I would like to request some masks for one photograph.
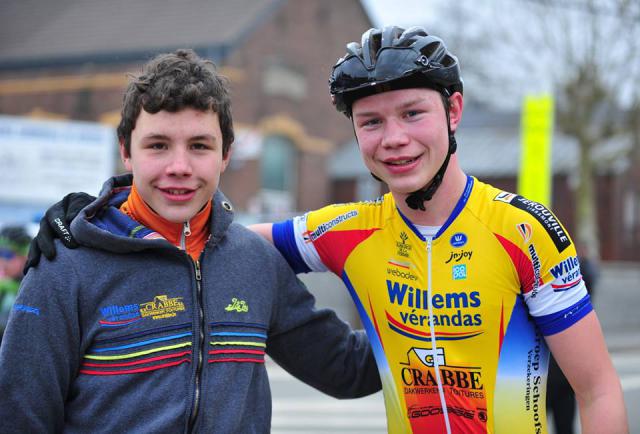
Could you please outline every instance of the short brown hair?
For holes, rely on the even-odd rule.
[[[153,114],[163,110],[170,112],[176,112],[188,107],[202,111],[213,110],[218,115],[223,141],[223,156],[226,157],[234,138],[230,99],[227,79],[218,73],[213,62],[201,58],[191,49],[179,49],[172,53],[160,54],[145,64],[140,75],[133,75],[124,95],[120,124],[117,129],[118,136],[126,151],[130,155],[131,136],[141,109]]]

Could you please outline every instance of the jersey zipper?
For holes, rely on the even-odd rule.
[[[202,279],[200,266],[200,262],[191,260],[194,265],[196,284],[199,329],[197,347],[198,353],[195,377],[194,397],[192,409],[188,425],[188,432],[191,433],[195,424],[199,411],[199,407],[201,391],[201,376],[203,361],[203,354],[205,350],[205,340],[204,329],[205,331],[203,304],[202,299]]]
[[[427,297],[429,301],[428,306],[430,333],[434,367],[440,400],[447,434],[451,434],[451,429],[447,406],[440,372],[440,365],[437,357],[434,357],[437,353],[435,334],[435,328],[433,322],[432,293],[432,237],[427,237],[426,241],[427,257]]]

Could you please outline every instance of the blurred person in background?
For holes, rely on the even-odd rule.
[[[441,39],[420,28],[387,27],[365,31],[360,42],[347,43],[347,52],[334,66],[329,82],[333,104],[352,124],[363,161],[374,177],[386,184],[391,192],[370,201],[331,205],[282,222],[257,225],[250,227],[275,244],[296,272],[331,271],[343,280],[355,303],[374,350],[382,380],[389,432],[397,433],[546,433],[546,380],[550,350],[576,392],[584,434],[623,434],[628,432],[622,389],[605,344],[601,328],[582,279],[574,244],[562,225],[548,208],[515,194],[499,190],[464,173],[458,162],[455,135],[463,113],[463,84],[458,61]],[[56,256],[52,237],[62,237],[65,247],[75,247],[74,241],[66,239],[55,222],[69,222],[75,216],[73,203],[84,198],[72,195],[50,209],[30,255],[30,264],[36,264],[41,252],[47,257]]]
[[[23,277],[23,270],[27,258],[27,254],[31,237],[23,226],[5,226],[0,231],[0,342],[8,320],[8,317],[18,292],[19,287]]]

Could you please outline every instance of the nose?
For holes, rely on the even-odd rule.
[[[190,156],[187,149],[177,148],[172,151],[169,156],[170,160],[166,167],[166,171],[168,175],[173,176],[180,176],[178,177],[190,176],[192,173],[192,166]]]
[[[405,127],[400,120],[391,118],[385,122],[382,140],[382,147],[389,148],[407,145],[409,142],[409,135],[408,135]]]

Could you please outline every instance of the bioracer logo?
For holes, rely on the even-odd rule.
[[[450,243],[453,247],[458,248],[463,247],[467,242],[467,236],[463,233],[460,232],[453,235],[450,240]]]

